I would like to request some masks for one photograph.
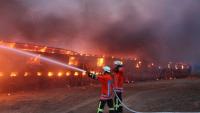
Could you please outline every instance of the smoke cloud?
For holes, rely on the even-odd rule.
[[[81,52],[122,56],[134,56],[146,58],[158,61],[168,61],[170,60],[175,61],[200,62],[200,51],[198,51],[200,39],[199,40],[200,18],[199,12],[200,8],[200,0],[124,0],[50,0],[0,0],[0,38],[3,40],[36,43],[65,48]]]

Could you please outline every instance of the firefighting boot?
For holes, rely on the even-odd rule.
[[[97,113],[103,113],[104,109],[104,107],[106,103],[105,101],[100,100],[99,105],[97,111]]]

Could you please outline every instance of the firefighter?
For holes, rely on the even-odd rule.
[[[118,113],[122,113],[123,111],[123,107],[121,103],[122,101],[123,86],[124,82],[124,77],[123,72],[124,74],[123,62],[121,61],[114,61],[115,68],[113,69],[114,85],[114,90],[116,93],[116,94],[114,98],[114,105],[115,109]]]
[[[105,104],[107,104],[109,108],[109,113],[115,113],[113,99],[112,100],[113,96],[113,80],[111,76],[111,68],[108,66],[107,66],[103,67],[103,69],[104,71],[102,75],[98,76],[95,74],[89,72],[87,73],[89,77],[92,77],[90,78],[98,80],[101,84],[101,94],[99,104],[97,111],[97,113],[103,113]]]

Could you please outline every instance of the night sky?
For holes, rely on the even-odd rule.
[[[160,61],[183,61],[193,63],[200,62],[200,1],[198,0],[0,0],[0,40],[23,42],[36,43],[43,44],[51,46],[64,48],[81,52],[100,54],[131,56],[135,56]]]

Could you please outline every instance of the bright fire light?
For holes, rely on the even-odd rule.
[[[140,68],[139,64],[136,64],[136,68]]]
[[[86,74],[86,72],[82,72],[82,76],[85,76]]]
[[[58,77],[60,77],[64,74],[62,72],[58,72]]]
[[[40,49],[40,52],[46,52],[47,47],[44,47]]]
[[[181,66],[182,70],[184,69],[184,65]]]
[[[37,76],[42,76],[42,73],[41,72],[37,72]]]
[[[12,77],[16,77],[17,76],[17,72],[11,72],[10,76]]]
[[[53,76],[53,72],[48,72],[48,76],[51,77]]]
[[[76,57],[72,56],[68,58],[70,59],[69,60],[68,64],[71,65],[78,65],[78,61],[77,61]]]
[[[16,44],[17,43],[10,43],[7,45],[11,48],[14,48]]]
[[[66,72],[66,76],[70,76],[72,74],[70,72]]]
[[[27,73],[26,71],[24,74],[25,77],[29,75],[28,71]]]
[[[3,76],[3,72],[0,72],[0,77]]]
[[[75,71],[74,76],[78,76],[79,74],[80,73],[76,72]]]
[[[104,58],[98,58],[97,61],[97,65],[98,67],[102,67],[104,64]]]

